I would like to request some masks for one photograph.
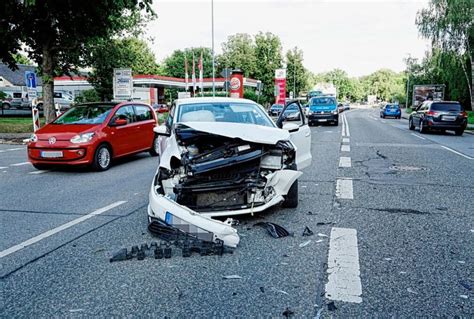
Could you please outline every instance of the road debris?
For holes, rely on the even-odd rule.
[[[327,237],[329,236],[321,233],[316,234],[320,237]]]
[[[260,287],[260,290],[263,294],[265,291],[264,287]]]
[[[407,291],[410,293],[414,294],[418,294],[419,293],[415,291],[411,288],[407,288]]]
[[[315,319],[320,319],[322,311],[324,310],[324,308],[320,308],[317,313],[315,317]]]
[[[319,222],[315,225],[320,226],[329,225],[333,225],[336,223],[334,222]]]
[[[464,287],[466,289],[470,291],[472,290],[472,288],[470,284],[464,281],[459,281],[460,285]]]
[[[311,242],[311,240],[309,240],[304,242],[298,245],[300,246],[298,247],[302,248],[310,244]]]
[[[293,234],[288,231],[288,230],[281,226],[277,224],[269,222],[260,222],[253,225],[255,226],[259,226],[265,228],[271,236],[275,238],[279,238],[289,236]]]
[[[294,311],[290,310],[288,306],[283,313],[282,313],[284,317],[288,318],[292,316],[293,314],[294,316]]]
[[[307,226],[306,226],[302,234],[302,236],[310,236],[314,235],[314,232]]]
[[[459,260],[458,263],[461,264],[465,264],[465,261],[461,260]]]
[[[227,275],[223,276],[223,279],[242,279],[242,277],[238,275]]]
[[[393,258],[387,258],[389,257],[385,258],[384,259],[384,260],[389,261],[393,260],[391,259]]]
[[[337,310],[337,306],[336,308],[334,301],[330,301],[332,302],[327,303],[327,307],[329,311],[333,311]]]
[[[468,299],[468,295],[460,295],[460,297],[464,299]]]

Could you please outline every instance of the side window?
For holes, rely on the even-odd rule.
[[[135,107],[136,121],[144,121],[153,119],[150,108],[146,106],[142,106],[136,105],[138,106],[133,106]]]
[[[135,120],[135,116],[133,108],[131,105],[127,105],[129,106],[123,106],[119,109],[117,111],[115,114],[115,118],[126,119],[128,123],[129,124],[134,122]]]
[[[173,120],[176,108],[175,104],[174,103],[169,111],[168,116],[166,122],[166,126],[170,129],[173,123]]]
[[[294,123],[300,126],[304,125],[304,116],[301,112],[298,102],[294,102],[287,105],[286,108],[283,113],[283,118],[284,122],[282,123]]]

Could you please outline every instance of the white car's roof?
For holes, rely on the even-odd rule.
[[[240,98],[217,97],[195,97],[193,98],[189,98],[177,99],[176,102],[177,105],[182,104],[205,103],[243,103],[256,104],[254,101],[246,99]]]

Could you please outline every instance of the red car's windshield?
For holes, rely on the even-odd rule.
[[[112,110],[115,105],[87,105],[83,106],[78,106],[74,107],[67,111],[54,121],[53,124],[99,124],[103,123]]]

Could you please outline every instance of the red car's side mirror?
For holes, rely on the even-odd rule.
[[[126,119],[116,118],[116,119],[112,121],[109,125],[112,126],[123,126],[128,124],[128,121]]]

